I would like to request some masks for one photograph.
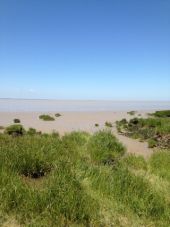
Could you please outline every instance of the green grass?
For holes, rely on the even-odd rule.
[[[85,132],[75,132],[69,133],[61,137],[57,133],[47,134],[39,134],[33,129],[29,129],[28,131],[24,130],[24,134],[15,137],[5,133],[0,135],[0,220],[2,225],[12,219],[22,226],[84,226],[169,226],[170,222],[170,199],[169,187],[170,183],[169,168],[169,158],[170,150],[154,153],[152,157],[147,161],[141,157],[137,157],[133,155],[127,155],[125,147],[120,143],[110,131],[100,131],[92,135]],[[157,187],[160,183],[161,187]]]
[[[148,146],[149,148],[153,148],[157,146],[157,141],[155,139],[151,138],[149,139],[148,140]]]
[[[170,110],[165,110],[161,111],[156,111],[153,115],[157,117],[170,117]]]
[[[124,154],[125,150],[125,149],[122,144],[118,142],[116,138],[112,135],[110,131],[100,131],[95,134],[89,139],[88,149],[91,155],[91,157],[94,162],[108,164],[110,163],[111,164],[115,163],[117,159],[121,157]]]
[[[29,128],[27,132],[28,135],[33,135],[37,134],[37,133],[36,129],[32,128]]]
[[[142,169],[143,170],[147,170],[147,163],[145,159],[141,156],[136,156],[132,154],[130,154],[126,156],[122,161],[124,166],[125,166],[135,169],[133,170],[138,170]]]
[[[39,119],[46,121],[54,121],[55,119],[55,118],[49,115],[41,115],[40,114]]]
[[[163,178],[168,180],[169,182],[170,180],[170,151],[159,151],[161,152],[157,152],[153,154],[150,160],[151,171],[156,174]]]

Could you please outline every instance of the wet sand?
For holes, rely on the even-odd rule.
[[[109,111],[107,112],[60,112],[61,116],[62,117],[55,117],[55,121],[44,121],[39,119],[39,115],[44,114],[49,114],[50,116],[54,116],[55,112],[0,112],[0,125],[5,127],[11,124],[13,124],[13,119],[15,118],[19,118],[26,129],[30,127],[32,127],[43,132],[48,132],[57,131],[61,134],[75,130],[83,130],[89,132],[93,132],[99,129],[103,129],[106,121],[112,122],[114,125],[117,120],[121,120],[123,118],[129,119],[133,117],[135,117],[127,114],[127,112],[113,112]],[[136,116],[140,113],[142,116],[146,116],[146,112],[141,112],[140,110]],[[99,127],[95,127],[95,123],[99,124]]]
[[[39,119],[39,115],[44,114],[48,114],[54,116],[55,112],[50,112],[46,113],[42,112],[0,112],[0,125],[5,127],[9,125],[13,124],[13,118],[19,118],[26,129],[30,127],[35,128],[40,131],[49,133],[53,131],[59,132],[62,135],[68,132],[75,131],[86,131],[90,133],[106,128],[104,123],[107,121],[111,122],[113,125],[112,131],[116,136],[126,147],[128,153],[134,153],[138,155],[142,155],[146,158],[152,154],[153,150],[148,148],[147,143],[142,143],[137,140],[132,139],[118,134],[115,126],[115,122],[124,118],[128,119],[135,117],[130,115],[125,112],[106,112],[60,112],[61,117],[55,118],[55,121],[44,121]],[[139,111],[135,116],[141,114],[142,118],[147,116],[147,111]],[[100,127],[95,127],[96,122]]]
[[[113,131],[114,135],[118,138],[118,140],[122,142],[122,143],[126,148],[127,152],[130,153],[138,155],[142,155],[143,157],[147,159],[148,158],[152,155],[153,151],[153,149],[149,148],[148,147],[148,143],[146,142],[141,142],[138,140],[133,139],[125,136],[123,135],[118,134],[116,129],[114,127]]]

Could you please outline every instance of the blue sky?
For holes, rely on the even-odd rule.
[[[80,99],[102,99],[125,100],[170,100],[170,0],[164,0],[70,0],[0,0],[0,98],[6,97],[19,98]]]

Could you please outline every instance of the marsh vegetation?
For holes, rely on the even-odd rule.
[[[92,135],[85,132],[73,132],[60,137],[58,133],[46,134],[38,134],[35,129],[31,128],[27,131],[22,126],[14,125],[7,128],[3,134],[0,134],[0,186],[0,201],[1,225],[11,218],[15,219],[16,223],[26,226],[136,226],[169,226],[170,222],[170,196],[169,192],[170,180],[168,165],[170,161],[170,151],[163,151],[155,153],[147,162],[144,158],[126,154],[126,149],[115,137],[110,131],[100,131]],[[12,136],[16,134],[20,136]]]
[[[126,113],[130,115],[132,116],[136,114],[136,111],[130,111]]]
[[[150,117],[143,119],[145,118],[132,118],[131,120],[127,121],[126,119],[122,119],[122,120],[117,122],[117,128],[119,132],[125,135],[136,139],[140,139],[142,141],[148,141],[148,143],[149,147],[170,148],[170,119],[169,110],[165,111],[158,111],[150,115]]]
[[[56,113],[55,116],[56,117],[58,117],[63,116],[59,113]]]
[[[105,124],[106,127],[112,128],[113,126],[111,122],[106,121]]]
[[[40,119],[46,121],[55,121],[55,118],[49,115],[42,114],[44,115],[40,115],[39,118]]]
[[[16,118],[12,121],[15,123],[20,123],[21,122],[20,119]]]

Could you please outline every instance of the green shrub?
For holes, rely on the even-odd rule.
[[[105,125],[107,127],[111,127],[109,128],[113,127],[112,123],[111,122],[107,122],[106,120]]]
[[[40,114],[39,119],[46,121],[54,121],[55,119],[49,115],[41,115]]]
[[[132,118],[134,119],[130,119],[129,124],[129,126],[136,125],[138,125],[140,123],[140,119],[138,118]]]
[[[127,127],[128,122],[124,117],[122,120],[118,121],[116,121],[116,127],[119,133],[122,133]]]
[[[130,111],[128,112],[127,113],[127,114],[132,115],[132,116],[136,114],[136,111]]]
[[[14,123],[20,123],[21,122],[20,119],[14,119],[14,121],[13,119]]]
[[[3,130],[5,127],[4,126],[0,126],[0,130]]]
[[[124,124],[123,125],[128,123],[127,119],[124,118],[120,121],[119,122],[120,124]]]
[[[6,128],[5,131],[6,134],[14,136],[21,136],[25,134],[25,130],[23,126],[19,124],[17,125],[11,125]]]
[[[56,113],[55,116],[56,117],[60,117],[62,115],[60,113]]]

